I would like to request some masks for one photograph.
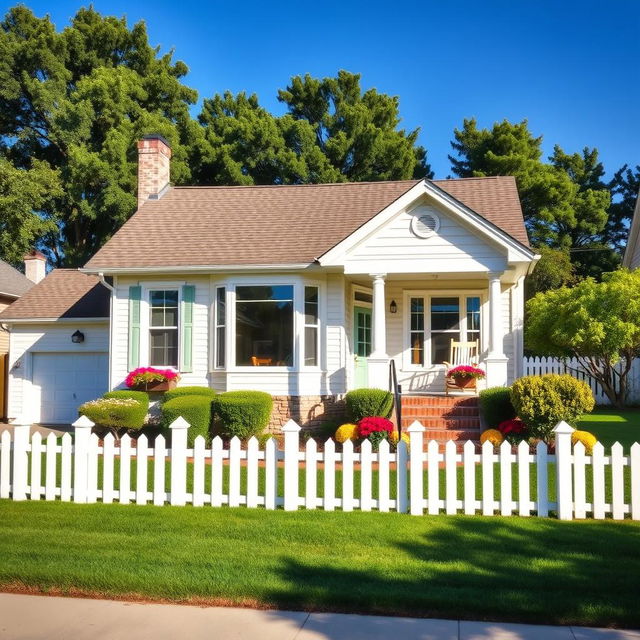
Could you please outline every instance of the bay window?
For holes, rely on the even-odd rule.
[[[418,295],[409,298],[409,342],[410,364],[414,366],[425,366],[431,364],[440,364],[449,359],[451,340],[460,341],[480,341],[481,321],[481,302],[479,296],[467,295],[460,296],[440,295],[436,296]]]
[[[215,343],[216,347],[215,356],[215,368],[224,368],[226,361],[226,287],[216,287],[216,294],[215,329]]]
[[[179,290],[150,290],[149,295],[149,362],[151,366],[178,367],[179,299]]]
[[[314,286],[305,286],[304,293],[304,366],[318,366],[319,362],[318,355],[319,351],[318,347],[319,333],[319,294],[318,287]]]

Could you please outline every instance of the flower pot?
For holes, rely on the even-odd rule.
[[[471,377],[455,377],[453,379],[456,386],[462,389],[467,388],[474,385],[475,378]]]
[[[176,388],[177,382],[176,380],[169,380],[167,381],[157,381],[145,383],[137,384],[131,388],[138,391],[155,392],[163,392],[172,389]]]

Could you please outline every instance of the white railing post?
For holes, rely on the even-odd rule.
[[[28,482],[28,469],[29,465],[28,452],[30,433],[30,424],[24,424],[21,421],[13,426],[13,463],[12,494],[13,500],[18,501],[26,500],[27,496]]]
[[[410,439],[409,450],[409,463],[410,467],[409,476],[409,491],[410,515],[423,515],[423,464],[424,460],[423,443],[425,428],[421,423],[416,420],[411,424],[407,430]]]
[[[88,471],[89,441],[94,423],[87,417],[83,415],[78,418],[72,425],[74,427],[73,458],[73,501],[77,503],[86,503],[88,492]]]
[[[561,420],[552,431],[555,435],[556,467],[557,507],[558,520],[572,520],[573,516],[573,498],[572,457],[571,434],[575,431],[570,425]]]
[[[282,428],[284,435],[284,511],[294,511],[298,509],[299,503],[299,488],[298,475],[299,453],[299,437],[300,427],[297,423],[290,419]]]
[[[187,435],[190,424],[182,417],[180,416],[170,424],[171,433],[170,466],[170,504],[174,506],[184,506],[186,502],[187,472]]]

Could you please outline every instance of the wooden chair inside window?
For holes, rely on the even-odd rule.
[[[252,355],[251,360],[253,366],[270,366],[272,363],[272,358],[260,358]]]
[[[444,361],[445,368],[445,394],[448,395],[450,389],[460,390],[453,380],[447,377],[449,370],[458,366],[464,365],[477,367],[479,363],[478,352],[478,340],[468,342],[456,341],[452,339],[450,347],[450,361]],[[465,388],[477,392],[477,381],[475,378],[472,383]]]

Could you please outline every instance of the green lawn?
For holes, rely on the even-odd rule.
[[[593,413],[584,416],[577,425],[580,429],[592,432],[602,443],[607,449],[618,440],[623,445],[626,453],[634,442],[640,442],[640,408],[617,409],[601,407],[597,407]]]
[[[545,519],[426,516],[416,517],[401,514],[263,511],[246,509],[67,504],[0,500],[0,586],[111,596],[131,595],[172,600],[322,610],[593,625],[640,626],[638,598],[640,591],[640,523],[607,521],[565,522]]]

